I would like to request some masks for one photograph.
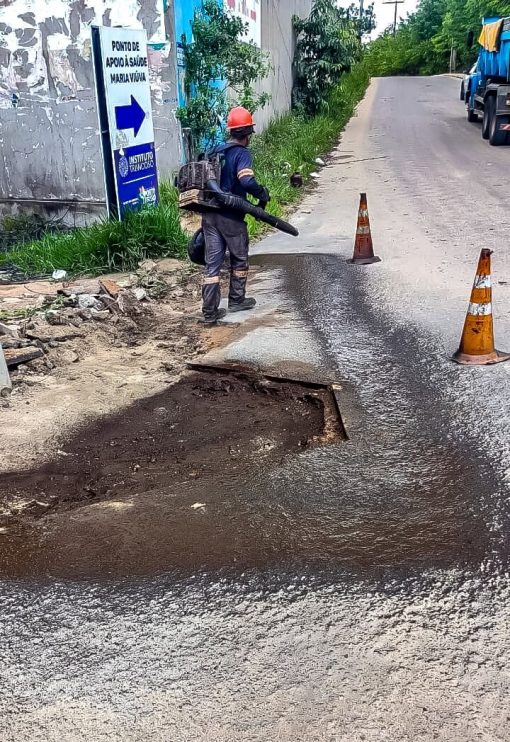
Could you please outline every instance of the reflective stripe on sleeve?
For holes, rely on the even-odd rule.
[[[239,171],[238,170],[237,176],[239,179],[245,177],[252,177],[254,176],[254,172],[251,168],[246,168]]]

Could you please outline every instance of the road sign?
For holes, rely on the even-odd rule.
[[[150,88],[146,34],[144,30],[110,27],[92,27],[92,35],[96,84],[106,186],[109,213],[120,218],[130,209],[157,204],[159,197]]]
[[[119,131],[133,129],[135,139],[138,134],[143,123],[146,117],[145,111],[141,107],[137,100],[131,94],[131,101],[129,105],[117,106],[115,110],[116,126]]]

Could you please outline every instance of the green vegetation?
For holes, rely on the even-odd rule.
[[[137,267],[138,262],[148,257],[184,257],[188,238],[181,225],[175,188],[167,183],[161,185],[161,203],[158,207],[129,215],[123,222],[103,220],[88,227],[65,233],[44,233],[41,239],[21,243],[4,253],[0,252],[0,264],[14,265],[28,274],[50,273],[55,269],[65,269],[71,274],[128,271]],[[277,216],[285,216],[293,203],[300,199],[302,191],[290,186],[290,175],[299,170],[305,183],[310,182],[310,175],[317,167],[315,160],[317,156],[325,154],[336,142],[341,131],[352,115],[356,105],[363,96],[369,80],[366,64],[354,65],[351,72],[342,76],[339,84],[333,89],[323,110],[318,116],[311,118],[297,112],[290,113],[272,122],[262,135],[254,137],[252,144],[258,180],[267,186],[273,198],[267,209]],[[249,230],[252,237],[260,236],[266,228],[264,224],[249,218]]]
[[[263,134],[254,138],[252,144],[257,179],[268,188],[272,199],[267,208],[270,213],[283,217],[289,210],[290,205],[300,199],[302,192],[290,185],[290,175],[298,170],[303,177],[304,183],[309,182],[311,173],[319,167],[314,163],[317,157],[328,152],[337,140],[339,135],[351,117],[357,104],[363,96],[368,85],[369,77],[367,66],[361,63],[354,66],[350,73],[343,75],[340,81],[330,94],[322,113],[313,118],[307,117],[303,113],[292,112],[272,122]],[[265,225],[248,217],[250,236],[258,236],[266,229]]]
[[[290,185],[290,176],[298,171],[306,185],[317,166],[316,158],[327,153],[338,137],[365,91],[369,80],[367,65],[358,62],[351,68],[355,60],[361,58],[361,36],[373,28],[373,6],[360,17],[355,5],[346,10],[337,9],[334,0],[315,0],[310,17],[303,21],[294,20],[299,36],[297,57],[298,85],[294,92],[297,103],[295,110],[272,122],[262,134],[253,138],[252,146],[257,179],[269,189],[272,198],[267,209],[276,216],[285,216],[291,204],[300,199],[301,190]],[[12,247],[5,243],[0,255],[0,265],[14,266],[28,274],[47,274],[56,269],[64,269],[70,274],[132,271],[144,258],[165,256],[184,257],[189,237],[182,227],[176,188],[167,183],[161,186],[161,203],[156,207],[130,213],[122,222],[104,219],[88,227],[60,233],[41,227],[36,239],[21,222],[20,242]],[[246,25],[222,10],[215,0],[206,0],[201,11],[196,13],[193,26],[194,42],[185,47],[190,103],[178,113],[182,123],[191,128],[194,150],[217,134],[218,123],[227,108],[226,87],[216,87],[213,82],[221,77],[235,93],[238,101],[253,110],[268,98],[255,95],[251,84],[268,73],[267,58],[255,46],[241,41]],[[249,230],[252,237],[259,236],[267,227],[249,217]]]
[[[0,322],[18,322],[22,320],[33,316],[37,311],[35,307],[27,307],[22,309],[0,310]]]
[[[353,65],[361,59],[362,53],[361,37],[375,28],[373,3],[360,16],[358,7],[354,4],[347,8],[339,8],[334,0],[314,0],[310,14],[305,20],[295,16],[293,22],[297,37],[294,65],[295,79],[293,94],[294,108],[308,116],[315,116],[329,106],[329,96],[342,74],[349,71]]]
[[[481,28],[481,19],[485,16],[510,16],[510,2],[503,0],[421,0],[415,13],[411,14],[400,24],[394,37],[390,29],[370,45],[367,56],[367,61],[371,74],[380,76],[402,74],[432,74],[444,72],[448,70],[452,45],[457,53],[457,69],[467,69],[477,57],[476,43],[470,51],[466,43],[468,32],[473,31],[476,39]]]
[[[16,244],[41,239],[47,232],[68,231],[59,221],[45,220],[36,214],[25,213],[21,213],[16,215],[6,215],[0,219],[0,253],[9,249]]]
[[[64,269],[71,274],[128,271],[136,268],[139,261],[151,257],[182,257],[186,254],[187,236],[181,226],[175,189],[166,183],[161,186],[161,201],[160,206],[129,214],[122,222],[104,219],[90,226],[61,234],[48,232],[41,239],[21,244],[4,253],[0,253],[0,265],[11,264],[28,274],[49,273],[56,269]]]
[[[256,94],[253,84],[266,77],[270,69],[268,55],[255,45],[244,40],[249,25],[223,9],[216,0],[205,0],[202,7],[196,10],[192,24],[192,41],[188,43],[184,35],[182,40],[186,73],[185,81],[187,102],[185,106],[178,109],[177,115],[183,127],[190,132],[190,159],[194,159],[199,152],[212,147],[218,136],[218,131],[224,124],[229,106],[241,104],[253,112],[267,104],[270,96],[266,93]]]

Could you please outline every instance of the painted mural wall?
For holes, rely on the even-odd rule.
[[[160,0],[3,0],[0,12],[0,206],[25,200],[50,207],[61,213],[64,208],[74,212],[74,201],[86,201],[86,211],[101,210],[105,198],[100,149],[91,52],[91,25],[121,25],[145,29],[150,43],[149,62],[159,166],[163,172],[173,170],[180,160],[180,136],[175,114],[177,101],[173,7]]]
[[[191,24],[194,16],[195,10],[201,7],[202,0],[175,0],[174,4],[175,14],[176,57],[177,67],[177,80],[179,105],[184,106],[186,102],[184,88],[185,69],[182,48],[182,38],[185,37],[186,41],[190,42],[192,38]]]
[[[258,88],[271,94],[271,100],[268,106],[256,116],[259,132],[265,127],[271,118],[290,109],[291,104],[293,80],[292,65],[295,47],[295,37],[292,21],[294,15],[305,17],[310,13],[312,0],[217,0],[228,11],[236,14],[248,24],[248,34],[246,39],[255,43],[269,53],[273,69],[268,77]],[[191,23],[195,10],[201,7],[201,0],[179,0],[175,5],[179,88],[179,100],[181,105],[185,105],[184,84],[185,71],[182,54],[178,51],[182,35],[191,40]]]

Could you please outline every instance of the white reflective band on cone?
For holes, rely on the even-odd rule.
[[[475,303],[469,303],[468,314],[475,316],[487,316],[492,314],[492,303],[479,304]]]
[[[370,234],[370,227],[368,226],[359,226],[357,230],[357,234],[359,235],[363,235]]]
[[[473,288],[478,289],[487,288],[491,288],[491,275],[476,275]]]

